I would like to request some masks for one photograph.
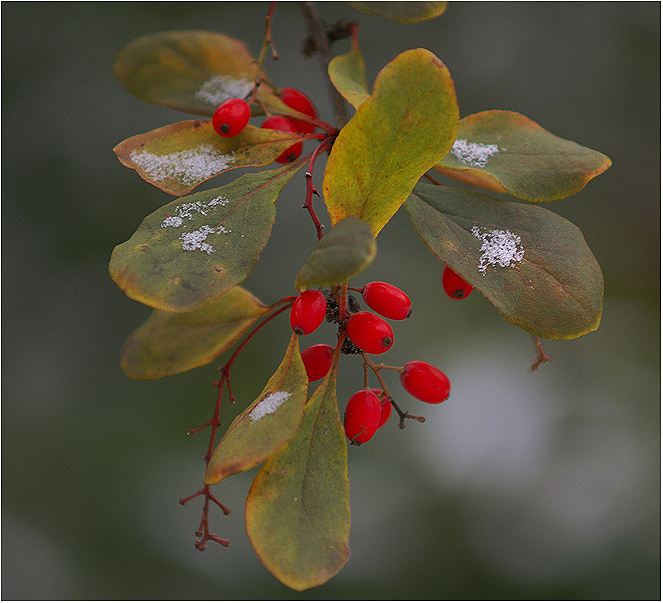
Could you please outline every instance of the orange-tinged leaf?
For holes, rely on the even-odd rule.
[[[245,167],[264,166],[270,163],[291,146],[305,139],[302,135],[294,133],[284,133],[273,130],[258,128],[249,125],[235,137],[221,137],[213,128],[210,120],[190,120],[166,126],[126,139],[113,149],[122,164],[134,170],[145,180],[167,193],[178,196],[187,194],[203,182],[228,170]]]
[[[339,572],[349,557],[349,539],[350,517],[347,463],[347,448],[336,401],[336,376],[338,357],[337,353],[332,368],[327,376],[306,404],[303,418],[295,436],[267,460],[253,481],[245,506],[246,530],[252,545],[261,561],[273,575],[288,587],[300,591],[325,583]]]
[[[389,20],[401,23],[412,23],[426,20],[434,18],[440,15],[446,10],[447,1],[390,1],[386,2],[370,1],[359,2],[351,1],[347,3],[361,12],[373,15],[380,16]]]
[[[252,404],[234,420],[215,449],[207,468],[204,480],[205,484],[215,484],[231,475],[245,471],[260,464],[293,437],[301,421],[306,400],[308,383],[305,369],[300,355],[297,335],[293,333],[282,362],[261,393]]]
[[[433,254],[483,294],[498,309],[505,319],[535,335],[550,339],[574,339],[597,329],[601,319],[603,300],[603,277],[600,268],[578,227],[554,213],[537,205],[504,201],[479,192],[456,188],[418,184],[405,205],[417,232]]]
[[[154,379],[177,374],[208,363],[234,345],[270,307],[263,305],[253,294],[238,286],[231,289],[219,299],[194,312],[178,313],[155,310],[146,322],[129,337],[123,348],[121,360],[122,368],[129,377],[136,379]]]
[[[522,199],[535,202],[551,201],[567,197],[581,190],[588,181],[610,168],[611,162],[607,156],[568,140],[557,137],[523,115],[514,112],[494,110],[470,115],[461,120],[457,139],[449,153],[435,168],[443,174],[479,187],[495,191],[508,193]]]
[[[403,52],[381,70],[376,79],[371,96],[361,104],[352,118],[342,129],[332,148],[325,172],[323,183],[324,197],[333,225],[348,216],[358,217],[369,223],[376,235],[403,203],[420,177],[443,158],[450,149],[455,139],[458,125],[458,108],[452,79],[446,67],[434,54],[423,48]]]
[[[243,42],[223,34],[197,30],[171,31],[148,34],[135,39],[118,52],[114,66],[114,74],[132,94],[145,101],[171,107],[185,112],[211,116],[220,103],[232,97],[244,98],[252,89],[257,78],[267,79],[263,70],[258,71],[254,59]],[[258,98],[268,103],[277,99],[269,85],[263,83],[258,90]],[[259,105],[252,105],[253,113],[262,113]]]

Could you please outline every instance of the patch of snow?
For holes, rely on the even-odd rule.
[[[230,200],[220,195],[206,203],[201,201],[197,201],[190,203],[184,203],[175,207],[174,216],[167,216],[162,222],[161,227],[178,227],[182,226],[184,219],[191,220],[195,214],[200,215],[206,215],[210,207],[219,206],[225,206]]]
[[[482,240],[482,245],[480,249],[483,253],[480,259],[478,266],[479,271],[485,275],[488,265],[498,265],[501,267],[512,267],[521,262],[524,256],[524,250],[521,244],[521,237],[512,233],[508,230],[503,230],[493,229],[482,234],[478,226],[473,226],[471,231],[474,236]]]
[[[269,414],[274,413],[280,406],[284,402],[291,397],[292,392],[278,391],[269,394],[262,399],[253,409],[249,414],[249,418],[254,422]]]
[[[217,75],[204,83],[201,87],[195,94],[195,98],[214,105],[218,105],[230,98],[243,98],[253,89],[254,82],[243,79],[237,79],[229,76]]]
[[[231,230],[222,225],[215,228],[205,225],[197,229],[189,232],[184,233],[178,238],[182,241],[181,246],[184,251],[192,251],[199,250],[209,254],[215,253],[214,247],[205,241],[210,234],[228,234],[232,232]]]
[[[164,155],[159,155],[145,151],[132,151],[129,156],[132,162],[142,169],[149,178],[156,182],[167,180],[173,180],[185,185],[193,185],[215,176],[229,167],[233,158],[233,153],[222,154],[213,146],[208,144],[195,147],[195,148]]]
[[[473,167],[485,167],[489,158],[499,152],[499,147],[495,144],[485,144],[472,142],[462,139],[457,139],[454,143],[451,152],[460,162]]]

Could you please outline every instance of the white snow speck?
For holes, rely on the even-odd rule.
[[[182,217],[178,216],[167,216],[163,221],[161,227],[178,227],[182,225],[183,221]]]
[[[205,242],[208,235],[214,232],[214,229],[206,225],[196,230],[185,233],[180,237],[182,249],[186,251],[193,251],[198,249],[209,254],[214,253],[214,249],[210,244]]]
[[[195,94],[196,98],[214,105],[218,105],[230,98],[244,98],[253,88],[254,82],[242,79],[236,79],[229,76],[218,75],[205,82]]]
[[[213,228],[207,225],[205,225],[197,229],[183,234],[178,239],[182,241],[181,246],[184,251],[192,251],[199,250],[208,254],[215,253],[214,247],[205,241],[210,234],[228,234],[232,232],[231,230],[221,225],[215,228]]]
[[[185,219],[192,220],[195,214],[202,215],[206,215],[210,207],[219,206],[225,206],[230,200],[221,195],[204,204],[202,201],[196,201],[192,203],[184,203],[175,207],[174,212],[177,215],[171,216],[167,216],[162,222],[161,227],[181,227]]]
[[[488,265],[498,265],[502,267],[514,267],[516,263],[520,263],[524,256],[524,250],[521,244],[521,237],[512,233],[508,230],[503,230],[493,229],[482,234],[478,226],[473,226],[471,231],[473,235],[483,241],[480,249],[483,253],[480,259],[478,266],[479,271],[485,275]]]
[[[248,415],[252,422],[254,422],[269,414],[273,413],[278,409],[281,404],[291,397],[292,392],[278,391],[269,394],[262,399],[253,409]]]
[[[129,156],[132,162],[145,172],[153,181],[174,180],[184,185],[191,185],[201,182],[218,174],[229,167],[233,157],[232,153],[222,154],[213,145],[199,145],[198,147],[165,155],[158,155],[145,151],[132,151]]]
[[[460,162],[475,167],[484,167],[491,156],[497,154],[500,148],[495,144],[486,144],[471,142],[461,139],[457,139],[454,143],[451,152]]]
[[[208,202],[207,207],[219,205],[224,206],[230,201],[230,200],[226,198],[222,195],[219,195],[213,199]]]

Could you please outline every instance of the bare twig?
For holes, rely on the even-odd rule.
[[[333,85],[328,75],[328,66],[331,61],[330,45],[326,25],[320,17],[313,2],[302,2],[301,5],[312,45],[312,49],[314,48],[321,66],[326,83],[329,96],[333,109],[336,127],[341,128],[348,120],[345,102],[343,98]]]

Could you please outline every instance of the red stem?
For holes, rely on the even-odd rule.
[[[312,181],[312,170],[319,155],[324,150],[332,146],[335,139],[336,135],[325,137],[312,153],[305,175],[306,179],[306,194],[303,208],[307,209],[316,228],[318,239],[321,239],[323,235],[323,226],[319,220],[313,208],[312,201],[313,194],[320,196]]]
[[[249,332],[235,350],[224,366],[218,368],[222,373],[221,379],[213,383],[218,390],[212,418],[205,424],[197,428],[189,430],[187,434],[192,435],[209,426],[212,427],[206,454],[204,458],[206,469],[212,457],[217,431],[221,424],[220,413],[224,387],[227,387],[230,402],[235,402],[230,383],[230,369],[241,351],[257,332],[277,316],[289,308],[296,296],[288,296],[273,305],[274,309]],[[204,496],[203,510],[200,525],[195,535],[200,539],[195,542],[195,547],[201,551],[205,550],[207,541],[214,541],[225,547],[229,546],[229,541],[220,538],[209,531],[209,505],[210,501],[217,505],[226,516],[231,512],[210,492],[210,487],[206,484],[202,489],[190,495],[180,499],[178,503],[182,505],[199,496]]]

